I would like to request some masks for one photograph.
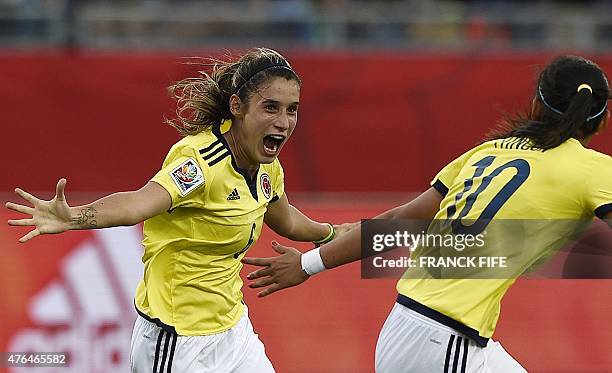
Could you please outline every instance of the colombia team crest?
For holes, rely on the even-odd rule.
[[[203,173],[195,161],[191,157],[173,170],[170,174],[171,177],[177,186],[182,196],[185,196],[196,188],[204,183]]]
[[[266,199],[270,199],[271,193],[271,184],[269,175],[267,173],[263,173],[260,177],[260,183],[261,189]]]

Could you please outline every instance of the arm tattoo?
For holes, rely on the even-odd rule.
[[[98,224],[96,218],[97,210],[91,206],[86,207],[81,209],[78,216],[72,218],[73,223],[79,227],[90,228],[97,228]]]

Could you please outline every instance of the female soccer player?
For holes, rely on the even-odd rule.
[[[336,231],[331,224],[312,221],[290,204],[284,191],[283,171],[277,156],[297,125],[301,81],[284,57],[271,49],[253,49],[234,62],[216,61],[211,72],[179,81],[170,88],[178,103],[177,118],[169,122],[185,137],[171,148],[160,171],[138,191],[116,193],[83,206],[69,207],[64,196],[65,178],[58,181],[55,198],[43,201],[17,188],[16,193],[34,206],[7,203],[5,207],[32,216],[28,219],[10,220],[9,225],[36,227],[19,240],[25,242],[41,234],[61,233],[69,230],[101,228],[136,224],[144,221],[144,277],[137,288],[135,302],[138,317],[132,337],[131,358],[132,372],[274,372],[273,368],[249,320],[246,306],[243,302],[240,260],[259,237],[264,222],[280,235],[298,241],[328,242]]]
[[[469,230],[483,231],[483,222],[500,222],[504,219],[591,219],[596,216],[612,224],[612,157],[585,148],[592,136],[605,127],[609,118],[607,107],[610,91],[607,76],[596,64],[583,58],[572,56],[563,56],[552,61],[543,71],[538,80],[529,117],[510,119],[504,129],[490,140],[470,150],[446,166],[432,181],[432,187],[411,202],[388,211],[377,217],[381,219],[420,219],[452,222],[454,226]],[[412,277],[410,268],[397,284],[398,298],[379,336],[376,351],[376,371],[380,373],[413,372],[520,372],[526,371],[496,342],[490,341],[499,316],[501,299],[515,278],[436,278]],[[361,259],[360,228],[351,231],[339,239],[302,255],[294,249],[275,244],[275,250],[283,254],[274,258],[245,258],[242,262],[265,267],[247,275],[254,280],[251,287],[266,287],[258,296],[266,296],[281,289],[299,284],[315,273]],[[529,229],[538,222],[531,220],[524,228],[523,242],[531,243],[523,252],[529,256],[528,265],[550,254],[558,237],[546,237],[548,230]],[[469,219],[473,224],[463,226]]]

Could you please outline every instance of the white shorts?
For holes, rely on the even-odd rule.
[[[236,325],[227,331],[218,334],[199,336],[181,336],[164,330],[155,324],[140,316],[136,320],[132,336],[130,356],[131,373],[181,373],[185,372],[212,373],[275,373],[274,368],[265,353],[264,346],[254,331],[246,309],[244,314]]]
[[[400,304],[396,303],[382,328],[376,347],[375,362],[377,373],[491,373],[517,373],[527,371],[509,355],[498,342],[490,340],[485,348],[480,347],[471,339],[449,327],[427,317]]]

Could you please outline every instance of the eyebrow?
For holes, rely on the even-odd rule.
[[[263,102],[263,104],[271,104],[269,103],[276,104],[280,104],[280,101],[279,101],[272,99],[264,99]],[[290,103],[286,106],[299,105],[299,102],[297,101],[295,102]]]

